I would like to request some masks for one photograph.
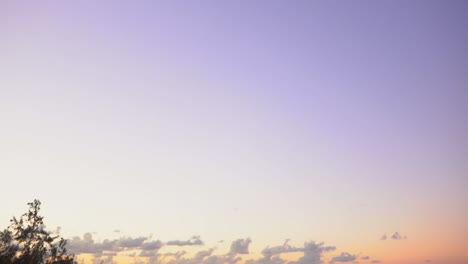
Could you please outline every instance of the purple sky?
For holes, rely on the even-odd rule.
[[[42,201],[52,226],[60,224],[65,235],[72,236],[95,230],[103,240],[116,228],[124,230],[129,237],[156,233],[163,239],[182,239],[198,234],[208,241],[253,237],[252,250],[259,253],[266,245],[281,244],[286,237],[300,244],[311,239],[335,245],[342,251],[381,253],[383,257],[398,255],[413,257],[440,256],[468,258],[462,244],[467,244],[468,194],[468,49],[468,2],[461,1],[76,1],[3,1],[0,6],[0,175],[7,186],[26,184],[19,189],[1,190],[0,223],[6,225],[10,216],[19,214],[25,203],[36,197]],[[408,234],[414,253],[398,254],[379,245],[380,235],[396,231]],[[432,237],[440,237],[439,242],[423,243]]]

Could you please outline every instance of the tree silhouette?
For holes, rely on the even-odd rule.
[[[4,231],[0,231],[0,264],[76,264],[74,256],[67,253],[66,244],[66,240],[58,236],[52,236],[50,232],[46,231],[43,221],[43,217],[39,215],[41,202],[36,199],[32,202],[28,204],[30,209],[18,219],[14,217],[10,220],[11,224]]]

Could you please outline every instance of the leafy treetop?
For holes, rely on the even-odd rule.
[[[43,217],[39,215],[41,202],[36,199],[32,202],[28,203],[29,207],[28,213],[23,214],[18,220],[15,216],[10,220],[11,224],[4,231],[0,231],[0,264],[76,264],[75,257],[67,253],[66,244],[66,240],[58,236],[52,236],[52,234],[44,229]]]

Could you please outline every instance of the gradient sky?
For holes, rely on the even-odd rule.
[[[243,261],[258,258],[264,247],[282,245],[285,239],[291,239],[289,244],[298,247],[311,240],[336,247],[335,251],[325,254],[322,260],[327,262],[342,252],[363,256],[386,263],[468,263],[468,1],[82,1],[0,1],[0,228],[6,227],[11,217],[26,212],[26,203],[36,198],[41,200],[46,223],[51,230],[60,225],[62,235],[68,238],[91,232],[96,243],[107,238],[151,236],[148,240],[186,240],[195,235],[201,236],[205,246],[183,248],[193,252],[216,246],[219,254],[229,250],[231,240],[251,237],[250,256],[242,256]],[[396,231],[408,239],[395,240],[390,238]],[[165,246],[162,250],[175,253],[175,248]],[[130,263],[128,259],[116,259],[122,263]]]

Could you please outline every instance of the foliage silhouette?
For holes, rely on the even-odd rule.
[[[11,224],[4,230],[0,232],[0,264],[76,264],[75,257],[67,253],[66,244],[66,240],[58,236],[52,236],[50,232],[44,230],[43,217],[39,215],[41,202],[36,199],[32,202],[28,204],[30,209],[18,219],[14,217],[10,220]]]

